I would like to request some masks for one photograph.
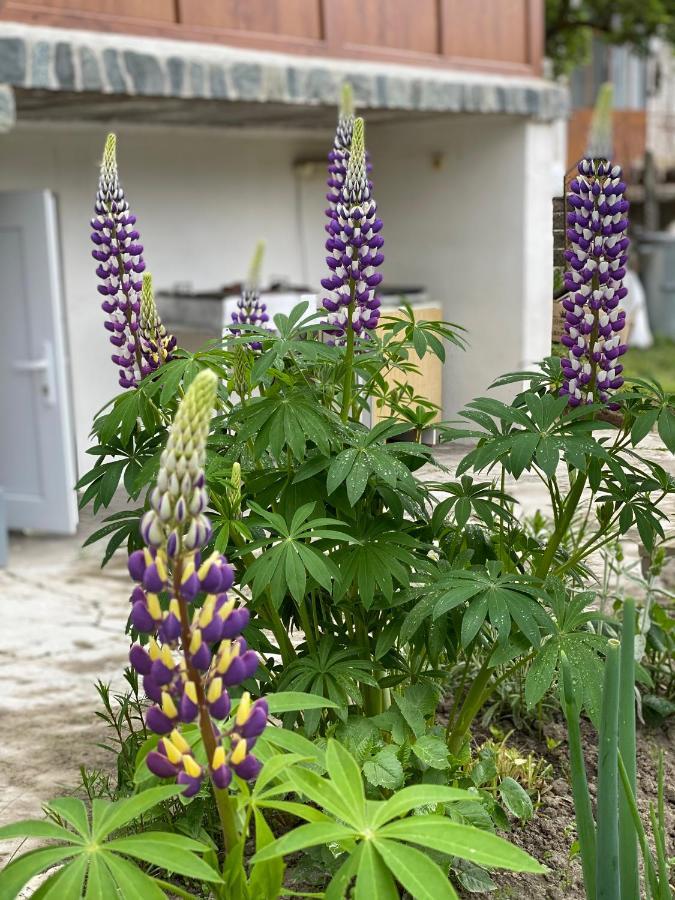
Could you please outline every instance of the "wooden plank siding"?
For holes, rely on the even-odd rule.
[[[526,76],[540,76],[543,51],[543,0],[159,0],[4,0],[0,0],[0,20],[156,37],[202,41],[239,47],[322,56],[496,72]]]

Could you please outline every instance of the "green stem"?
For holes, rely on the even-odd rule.
[[[618,779],[618,722],[620,646],[618,641],[611,639],[607,645],[599,736],[596,843],[597,847],[596,868],[596,900],[616,900],[621,896],[619,876]]]
[[[563,652],[561,656],[561,665],[563,678],[564,710],[568,728],[568,734],[572,790],[585,889],[588,900],[595,900],[596,892],[596,840],[595,827],[590,800],[580,728],[580,710],[574,696],[571,672],[568,660]]]
[[[454,756],[458,755],[462,747],[466,735],[471,725],[482,705],[485,690],[494,669],[489,666],[489,660],[495,647],[491,647],[486,654],[485,659],[465,698],[447,741],[448,749]]]
[[[633,794],[636,794],[636,744],[635,721],[635,670],[634,647],[636,612],[634,599],[628,597],[624,602],[620,660],[618,748],[624,762],[628,778]],[[621,900],[634,900],[639,894],[638,851],[636,837],[628,800],[624,792],[619,793],[619,847]]]
[[[354,331],[352,325],[352,319],[355,303],[354,299],[355,289],[355,283],[352,279],[350,283],[350,300],[347,311],[346,336],[345,367],[341,413],[341,420],[346,423],[348,419],[352,401],[353,381],[354,341]]]
[[[586,482],[587,476],[585,472],[579,472],[570,490],[558,523],[547,544],[535,572],[536,576],[543,580],[548,574],[556,552],[570,525],[577,508]]]
[[[290,664],[296,658],[296,653],[287,631],[271,598],[269,590],[265,590],[262,608],[268,620],[269,627],[277,642],[284,665]],[[235,532],[231,535],[233,543],[240,549],[245,543],[243,537]],[[253,554],[246,554],[242,556],[248,567],[254,560]]]

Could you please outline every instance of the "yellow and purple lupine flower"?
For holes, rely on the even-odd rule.
[[[140,306],[139,327],[138,333],[142,358],[141,371],[144,376],[155,370],[160,366],[171,359],[171,351],[176,347],[176,337],[168,334],[161,320],[156,306],[152,284],[152,275],[148,272],[144,272],[142,278],[142,286]]]
[[[97,247],[91,253],[99,264],[95,272],[101,281],[97,289],[104,297],[101,308],[109,315],[104,327],[111,333],[109,341],[117,348],[111,359],[119,368],[119,384],[125,388],[135,386],[141,371],[142,360],[138,336],[140,310],[141,274],[144,270],[143,247],[138,241],[140,236],[135,227],[136,217],[132,215],[118,176],[116,157],[116,135],[109,134],[106,141],[95,204],[95,217],[91,220],[92,240]]]
[[[259,240],[256,245],[249,269],[248,278],[242,289],[241,295],[237,302],[237,310],[231,314],[232,325],[230,329],[233,334],[237,334],[242,330],[235,326],[242,324],[247,324],[261,327],[265,327],[269,320],[266,304],[260,301],[260,275],[266,242]],[[250,341],[250,347],[254,350],[259,350],[262,346],[261,341]]]
[[[561,341],[569,353],[561,362],[565,383],[560,393],[567,395],[571,406],[597,401],[608,403],[610,408],[617,408],[617,404],[610,402],[611,391],[618,389],[624,383],[621,374],[623,367],[618,361],[628,348],[621,341],[621,333],[625,325],[625,313],[618,305],[628,292],[623,284],[626,268],[629,240],[627,236],[629,203],[624,196],[626,186],[622,179],[621,168],[607,160],[585,158],[579,162],[577,177],[571,181],[568,194],[567,233],[570,248],[564,252],[569,265],[565,275],[565,286],[568,292],[562,303],[565,310],[564,332]]]
[[[371,185],[368,179],[363,119],[357,118],[354,123],[347,173],[336,208],[336,216],[329,224],[329,237],[325,245],[330,255],[325,259],[333,274],[320,282],[329,293],[323,300],[323,306],[328,312],[328,322],[334,337],[341,338],[350,326],[359,337],[376,327],[379,317],[380,300],[374,291],[383,278],[376,270],[385,259],[381,251],[384,242],[381,234],[382,222],[377,216],[377,206],[372,196]]]
[[[163,737],[147,758],[148,768],[159,777],[175,777],[188,797],[198,792],[205,774],[180,732],[180,726],[197,720],[213,734],[214,748],[209,768],[213,782],[218,788],[228,787],[233,771],[243,778],[255,778],[261,766],[251,752],[267,721],[267,703],[244,694],[229,729],[221,730],[213,722],[228,719],[232,710],[228,689],[251,678],[258,668],[258,655],[249,649],[242,633],[249,621],[249,612],[226,594],[234,582],[234,571],[225,557],[215,552],[203,559],[201,550],[211,535],[211,527],[204,513],[208,500],[204,486],[204,457],[209,424],[216,397],[217,377],[205,370],[196,377],[178,407],[161,460],[157,483],[151,495],[151,509],[144,517],[140,528],[147,547],[131,554],[128,561],[129,574],[137,584],[131,596],[131,621],[136,631],[150,636],[146,646],[132,645],[129,660],[143,680],[144,691],[153,702],[145,717],[147,727]],[[200,607],[189,608],[198,595],[203,600]]]

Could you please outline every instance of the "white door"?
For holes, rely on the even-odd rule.
[[[0,192],[0,486],[4,492],[9,528],[73,534],[77,523],[74,451],[66,375],[66,351],[62,318],[57,222],[54,197],[47,191]]]

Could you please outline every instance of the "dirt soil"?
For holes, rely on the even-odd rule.
[[[499,889],[488,896],[498,900],[585,900],[580,860],[578,856],[570,859],[570,849],[576,837],[574,809],[569,777],[569,758],[565,724],[561,722],[552,722],[544,726],[542,736],[515,731],[508,744],[526,753],[531,751],[549,761],[553,768],[553,779],[532,820],[521,826],[516,825],[508,838],[551,869],[545,876],[493,872],[492,876]],[[667,846],[671,855],[675,846],[675,723],[661,729],[641,729],[638,733],[638,805],[644,822],[648,822],[649,804],[657,802],[657,760],[659,751],[663,749],[665,760],[665,807],[667,826]],[[582,734],[591,799],[595,810],[597,759],[597,734],[590,722],[582,721]],[[546,738],[557,744],[554,749],[547,749]],[[468,898],[476,895],[460,892],[461,896]],[[477,733],[475,740],[480,744],[483,738]],[[502,723],[506,731],[510,730],[509,723]]]

